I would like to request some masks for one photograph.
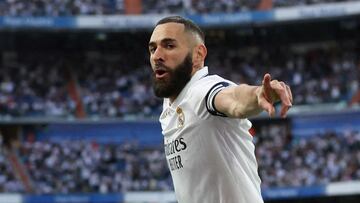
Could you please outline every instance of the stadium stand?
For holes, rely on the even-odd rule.
[[[140,148],[131,143],[117,144],[97,144],[96,142],[80,141],[73,142],[69,140],[62,143],[42,142],[37,141],[33,143],[27,142],[22,145],[20,149],[20,154],[30,174],[37,189],[36,193],[43,194],[68,193],[112,193],[124,191],[149,191],[168,190],[172,189],[171,182],[164,155],[160,149],[148,149]]]
[[[6,193],[13,192],[25,192],[23,184],[16,178],[16,176],[12,170],[12,169],[6,157],[6,154],[3,149],[3,144],[1,144],[0,161],[0,168],[2,172],[0,175],[0,191],[1,193],[8,192]]]
[[[128,3],[141,1],[129,0],[0,0],[0,170],[0,203],[76,202],[78,197],[89,200],[81,202],[104,202],[104,198],[109,198],[109,203],[123,202],[122,195],[130,191],[153,192],[155,199],[172,192],[173,188],[162,146],[158,126],[152,126],[161,111],[162,100],[154,97],[151,87],[151,71],[148,60],[147,41],[154,16],[173,13],[188,15],[205,28],[209,52],[206,64],[210,67],[210,71],[239,83],[260,84],[264,72],[270,72],[273,77],[290,83],[294,97],[294,107],[307,107],[311,113],[329,104],[331,110],[337,111],[334,106],[342,106],[340,113],[336,115],[320,114],[290,114],[291,124],[278,123],[276,119],[255,118],[254,125],[256,152],[265,200],[277,198],[347,195],[359,194],[360,174],[360,129],[358,124],[359,116],[355,110],[360,104],[360,52],[358,7],[352,8],[348,2],[356,2],[359,7],[359,0],[203,0],[146,0],[131,14],[143,14],[136,16],[120,16],[130,13]],[[133,197],[143,197],[140,201],[161,202],[141,193],[134,193]],[[3,136],[1,134],[6,127],[20,130]],[[18,199],[10,201],[8,194],[18,195]],[[9,147],[8,138],[19,139]],[[103,195],[96,201],[90,195]],[[140,21],[149,18],[144,28]],[[59,122],[66,122],[53,128],[49,127]],[[309,199],[301,202],[322,202]],[[347,201],[336,201],[334,197],[329,202],[351,202]],[[131,125],[122,120],[136,121]],[[113,19],[108,15],[120,15]],[[126,128],[126,134],[118,133]]]
[[[161,112],[161,101],[153,95],[151,87],[151,70],[146,60],[147,56],[146,51],[138,51],[137,56],[145,59],[140,61],[130,56],[135,52],[126,53],[122,52],[113,54],[96,52],[83,53],[81,59],[66,59],[58,53],[29,53],[25,54],[15,53],[10,57],[3,56],[0,79],[0,116],[5,117],[27,117],[46,116],[67,118],[68,117],[77,117],[77,104],[81,104],[86,115],[90,117],[98,117],[121,118],[127,117],[144,118],[153,118]],[[290,84],[294,95],[294,105],[332,103],[349,103],[354,95],[359,91],[358,83],[360,76],[359,69],[360,63],[358,42],[349,45],[338,43],[334,46],[324,47],[319,46],[308,48],[305,43],[301,51],[298,44],[297,50],[289,46],[276,50],[253,47],[247,47],[243,49],[230,48],[225,45],[209,48],[210,52],[207,63],[212,73],[217,73],[238,83],[260,84],[262,75],[266,72],[271,72],[273,76]],[[74,78],[79,91],[79,99],[72,97],[69,84]],[[246,52],[251,49],[251,53]]]
[[[76,140],[66,139],[60,142],[31,139],[30,133],[17,148],[17,152],[25,167],[29,172],[31,180],[36,187],[35,194],[52,194],[91,193],[108,193],[132,191],[168,191],[173,189],[163,149],[154,147],[139,147],[136,141],[119,143],[102,143],[95,140]],[[314,134],[305,138],[292,136],[288,126],[279,124],[269,124],[256,130],[255,140],[256,152],[259,162],[259,173],[262,179],[262,188],[308,186],[323,185],[335,182],[355,180],[360,180],[360,163],[359,159],[360,139],[360,132],[349,129],[345,132],[338,133],[334,131]],[[1,158],[1,166],[4,170],[0,183],[2,192],[23,192],[22,184],[13,179],[15,175],[7,163]]]
[[[142,1],[141,14],[167,14],[171,13],[194,14],[223,13],[231,13],[264,9],[260,4],[266,4],[265,10],[281,7],[288,7],[336,2],[359,1],[357,0],[200,0],[168,0],[164,1],[158,0],[145,0],[147,1]],[[127,0],[78,0],[74,1],[66,0],[53,0],[49,1],[45,0],[0,0],[0,16],[65,16],[88,15],[108,15],[125,14]]]
[[[257,156],[259,161],[260,173],[262,180],[262,187],[266,188],[273,187],[300,186],[325,185],[334,182],[356,180],[360,180],[360,164],[359,159],[360,135],[358,131],[349,130],[345,132],[338,133],[330,131],[325,133],[321,133],[314,135],[309,138],[298,138],[294,137],[290,140],[285,130],[278,126],[274,125],[269,127],[261,133],[257,142]]]

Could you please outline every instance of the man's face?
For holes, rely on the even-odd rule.
[[[190,80],[192,73],[192,67],[193,65],[191,52],[189,46],[188,36],[184,31],[184,25],[177,23],[166,23],[157,26],[154,30],[149,43],[150,61],[153,71],[153,88],[156,96],[169,98],[175,98],[181,91],[186,84]]]
[[[157,71],[153,72],[153,89],[156,96],[164,98],[168,98],[179,94],[184,87],[191,78],[192,67],[192,63],[191,54],[187,55],[182,63],[178,65],[174,68],[173,69],[165,66],[161,65],[158,66],[159,69]],[[159,76],[162,78],[158,78],[159,75],[164,75],[162,74],[167,74],[167,76],[165,77]]]

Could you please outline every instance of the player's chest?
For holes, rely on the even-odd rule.
[[[199,120],[188,105],[178,105],[180,106],[173,107],[169,107],[165,109],[164,110],[160,117],[160,120],[164,136],[167,137],[173,137],[174,135],[183,133],[185,131],[189,131]]]

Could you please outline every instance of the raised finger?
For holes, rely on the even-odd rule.
[[[264,89],[264,93],[265,99],[269,101],[269,102],[273,102],[271,100],[271,88],[272,90],[271,83],[271,75],[268,73],[267,72],[264,76],[262,83]]]

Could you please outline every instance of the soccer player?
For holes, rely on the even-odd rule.
[[[271,117],[275,114],[274,102],[281,101],[282,105],[280,115],[284,118],[292,104],[292,95],[289,87],[281,81],[272,80],[269,74],[264,75],[261,86],[252,86],[244,84],[238,85],[217,75],[209,75],[207,67],[203,65],[207,52],[204,40],[204,35],[200,28],[190,20],[177,16],[162,18],[156,25],[152,33],[149,43],[150,61],[153,71],[153,88],[156,96],[164,98],[163,109],[160,119],[164,140],[165,152],[173,180],[176,196],[179,203],[256,203],[263,202],[260,187],[261,182],[257,170],[258,168],[254,152],[255,148],[251,136],[248,131],[251,126],[250,120],[245,119],[266,110]]]

